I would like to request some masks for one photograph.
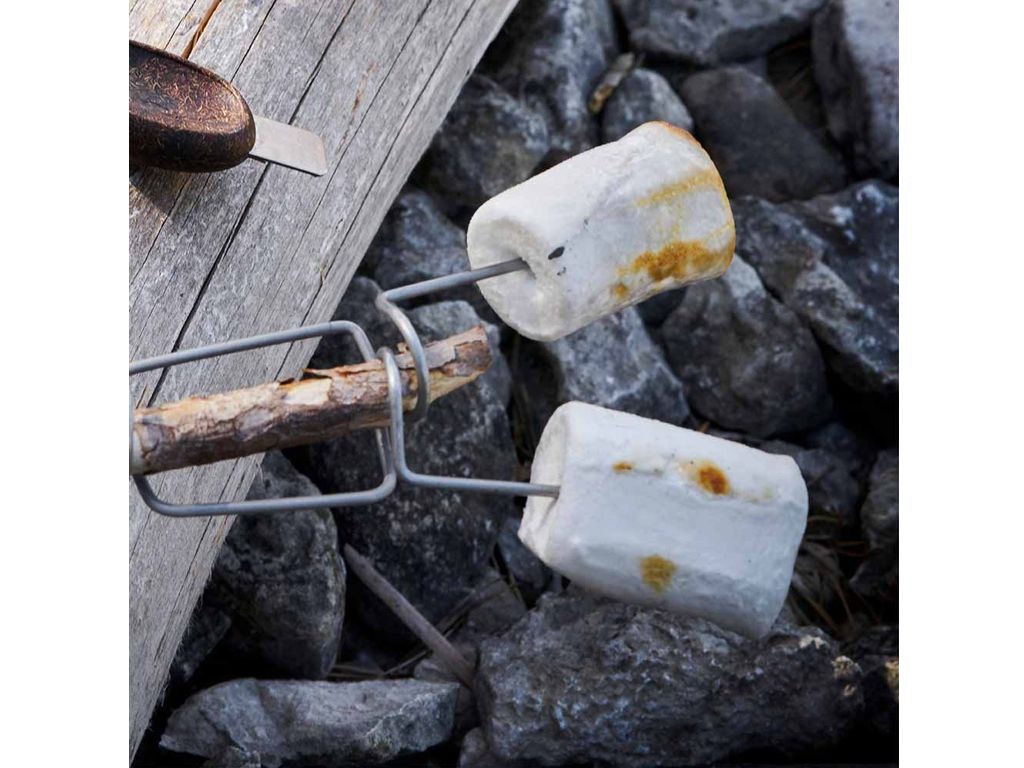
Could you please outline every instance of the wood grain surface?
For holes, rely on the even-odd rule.
[[[129,9],[129,37],[183,55],[234,83],[256,114],[314,131],[324,142],[330,171],[319,178],[251,159],[219,174],[191,175],[148,169],[130,177],[130,359],[329,319],[383,217],[485,49],[515,4],[515,0],[134,0]],[[226,518],[171,520],[150,513],[130,484],[130,754],[134,754],[164,685],[169,666],[231,520]],[[144,374],[131,379],[131,404],[139,407],[298,375],[316,345],[315,339]],[[167,473],[155,479],[156,492],[172,502],[241,499],[259,462],[252,457]]]

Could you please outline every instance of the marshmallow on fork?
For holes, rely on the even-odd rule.
[[[558,408],[546,425],[533,462],[531,482],[561,486],[558,498],[530,496],[518,536],[548,566],[590,590],[625,601],[709,619],[723,627],[754,637],[766,634],[782,608],[792,576],[796,554],[807,522],[808,490],[793,459],[657,421],[573,401]]]
[[[547,342],[564,336],[612,312],[641,301],[662,291],[721,275],[730,264],[735,244],[734,222],[721,178],[707,153],[688,132],[664,122],[648,122],[617,141],[581,153],[488,200],[475,213],[466,232],[470,263],[475,269],[521,257],[529,268],[486,280],[479,286],[488,303],[506,323],[527,337]]]

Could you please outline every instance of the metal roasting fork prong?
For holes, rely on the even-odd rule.
[[[400,374],[392,352],[384,347],[375,355],[382,360],[387,374],[390,426],[375,430],[383,478],[379,485],[371,489],[330,495],[193,504],[173,504],[160,499],[145,476],[135,475],[133,479],[144,502],[158,514],[176,517],[239,515],[294,511],[302,509],[366,505],[380,501],[394,493],[399,478],[413,486],[522,496],[535,495],[558,497],[558,486],[488,479],[435,476],[416,473],[407,466],[404,445],[404,420]],[[396,325],[413,358],[418,382],[416,403],[409,416],[414,420],[425,418],[430,400],[429,368],[423,345],[414,327],[397,302],[529,268],[521,258],[382,291],[374,305]],[[334,321],[312,326],[295,328],[163,355],[129,364],[129,375],[277,344],[342,333],[350,333],[366,362],[376,358],[364,330],[358,324],[348,321]]]
[[[174,517],[240,515],[371,504],[382,500],[394,492],[397,482],[387,430],[380,428],[375,430],[383,478],[376,488],[359,491],[316,496],[190,504],[176,504],[164,501],[157,496],[147,477],[138,474],[132,477],[141,497],[150,508],[162,515]],[[238,352],[311,338],[347,333],[352,336],[365,361],[374,360],[373,349],[362,327],[350,321],[333,321],[327,323],[290,329],[181,351],[133,363],[128,370],[130,376],[148,371]]]

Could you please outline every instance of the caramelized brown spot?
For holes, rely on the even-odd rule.
[[[723,495],[728,493],[730,489],[730,485],[728,479],[722,470],[711,462],[707,462],[698,467],[697,478],[698,483],[707,491],[715,495]]]
[[[650,194],[636,201],[636,205],[642,207],[668,202],[695,189],[702,188],[710,188],[723,191],[723,186],[717,171],[713,168],[706,168],[662,187]]]
[[[618,473],[624,473],[632,471],[634,467],[633,463],[628,461],[620,461],[613,464],[613,470]]]
[[[669,560],[658,555],[651,555],[641,559],[640,563],[643,581],[657,593],[661,593],[668,587],[678,567]]]
[[[681,138],[697,146],[701,146],[695,137],[691,133],[680,127],[666,121],[651,121]]]
[[[706,492],[715,495],[725,495],[731,493],[731,486],[727,476],[722,469],[712,462],[704,460],[699,462],[693,461],[685,461],[680,463],[680,471],[688,476]]]
[[[612,291],[615,297],[620,300],[624,300],[628,298],[629,294],[629,289],[624,283],[618,282],[613,286]]]
[[[620,274],[625,275],[645,273],[652,281],[657,282],[671,278],[681,279],[716,276],[724,272],[730,262],[734,244],[734,238],[730,238],[725,247],[711,250],[701,241],[673,241],[657,251],[646,251],[640,254],[626,267],[620,269]]]

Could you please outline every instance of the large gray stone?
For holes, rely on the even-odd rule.
[[[504,28],[501,36],[510,42],[495,68],[494,77],[507,91],[546,119],[551,147],[544,164],[550,165],[594,146],[598,140],[597,126],[588,109],[587,103],[592,91],[617,52],[613,14],[608,0],[523,0]]]
[[[774,201],[809,198],[814,195],[839,189],[846,183],[846,172],[838,151],[822,144],[809,128],[802,124],[791,109],[769,83],[743,66],[731,67],[696,73],[683,82],[681,94],[695,121],[697,137],[715,162],[730,196],[752,195]]]
[[[656,329],[660,327],[668,316],[681,302],[686,289],[684,287],[661,292],[636,305],[638,311],[645,324],[652,328]]]
[[[549,766],[593,761],[614,766],[675,766],[710,763],[759,749],[781,757],[836,744],[863,707],[859,670],[820,630],[779,623],[762,641],[748,640],[706,622],[590,597],[572,588],[564,595],[542,597],[535,609],[502,637],[482,642],[477,684],[482,723],[492,753],[501,760],[532,759]]]
[[[898,392],[899,319],[898,238],[899,203],[898,189],[880,181],[859,183],[838,194],[821,196],[805,202],[774,205],[763,200],[745,199],[732,203],[737,226],[737,253],[755,267],[767,287],[801,317],[822,345],[828,364],[845,383],[857,392],[890,397]]]
[[[344,508],[334,511],[340,538],[361,553],[432,622],[441,618],[469,593],[491,557],[501,520],[512,512],[512,498],[485,494],[400,486],[394,494],[373,506]],[[513,479],[517,463],[503,398],[509,387],[508,373],[495,368],[497,380],[488,379],[491,373],[433,403],[425,421],[406,423],[406,453],[411,469],[428,474]],[[303,449],[303,467],[326,493],[373,487],[381,480],[375,444],[370,433],[358,433]],[[414,308],[407,314],[425,342],[461,332],[481,321],[466,302],[444,302]],[[372,307],[373,281],[355,281],[334,316],[354,319],[365,326],[375,346],[397,344],[399,337],[395,328]],[[358,583],[352,583],[348,605],[380,640],[406,644],[413,639],[392,613]],[[333,341],[320,347],[314,358],[341,354]],[[492,352],[497,362],[502,357],[492,341]]]
[[[392,205],[384,219],[367,253],[362,267],[382,289],[389,289],[470,269],[464,231],[450,220],[428,193],[411,186],[406,186]]]
[[[649,121],[660,120],[692,132],[693,120],[685,105],[665,78],[652,70],[638,68],[627,76],[607,100],[602,113],[602,141],[609,142],[617,140],[639,125]]]
[[[479,728],[474,728],[466,734],[462,741],[457,768],[503,768],[508,764],[494,757],[490,752],[483,730]]]
[[[490,367],[478,380],[478,384],[491,388],[503,406],[507,406],[511,396],[512,380],[508,363],[500,350],[501,331],[499,327],[487,321],[467,301],[440,301],[419,307],[411,311],[410,316],[417,327],[427,329],[435,335],[426,338],[442,338],[439,334],[452,335],[469,329],[477,325],[483,325],[491,348],[492,360]],[[477,386],[476,382],[468,386]]]
[[[899,511],[899,460],[898,449],[889,449],[879,453],[870,477],[870,488],[860,512],[861,522],[865,536],[873,548],[878,548],[898,543]]]
[[[205,596],[194,610],[169,670],[168,681],[168,692],[180,692],[183,686],[193,678],[200,666],[228,632],[231,626],[231,616],[213,601],[206,601]]]
[[[521,516],[517,515],[503,519],[498,538],[497,548],[509,574],[515,581],[517,588],[527,601],[532,602],[541,594],[551,578],[552,573],[543,562],[526,547],[518,537],[518,530],[521,524]]]
[[[452,731],[457,685],[425,682],[412,679],[347,683],[238,679],[196,693],[172,714],[159,744],[166,750],[210,757],[222,754],[230,747],[259,755],[262,765],[273,768],[286,762],[327,766],[383,763],[403,753],[420,752],[447,739]]]
[[[263,764],[258,752],[243,749],[230,745],[203,763],[203,768],[263,768]]]
[[[630,41],[636,49],[704,66],[708,66],[760,56],[775,46],[798,34],[810,25],[812,15],[822,4],[824,0],[615,0],[629,30]]]
[[[758,448],[770,453],[788,455],[796,461],[808,490],[810,515],[817,522],[808,529],[838,535],[842,532],[856,532],[859,516],[859,507],[864,495],[865,487],[864,479],[858,476],[858,467],[843,456],[822,448],[805,448],[778,439],[757,443]]]
[[[489,568],[461,607],[458,628],[447,635],[454,646],[472,665],[476,664],[478,644],[481,640],[505,631],[526,613],[526,606],[500,574]],[[474,692],[464,686],[460,686],[456,708],[455,725],[455,735],[459,736],[480,725]],[[448,665],[432,653],[418,663],[414,670],[414,676],[420,680],[443,682],[459,682]]]
[[[253,674],[322,679],[330,671],[338,651],[344,618],[346,572],[338,547],[337,531],[329,510],[304,510],[295,512],[239,517],[234,523],[216,561],[203,600],[204,608],[216,607],[230,618],[230,626],[217,649],[231,659],[232,665]],[[319,490],[278,452],[267,453],[247,499],[278,498],[305,495],[319,495]]]
[[[894,618],[898,601],[898,571],[899,567],[898,518],[899,475],[898,468],[898,448],[880,452],[871,474],[869,489],[860,513],[863,531],[870,547],[868,556],[858,568],[850,583],[855,591],[875,608],[877,613]]]
[[[898,751],[899,685],[899,625],[883,625],[870,628],[854,640],[844,645],[844,652],[858,663],[863,673],[862,685],[865,699],[865,709],[863,723],[865,735],[881,742],[880,746],[888,751],[882,758],[895,760]]]
[[[843,421],[833,420],[800,435],[797,441],[804,447],[813,449],[820,448],[837,455],[846,463],[859,482],[865,483],[876,458],[877,446],[870,440],[852,429]]]
[[[427,187],[448,206],[475,209],[491,197],[527,179],[547,153],[550,146],[547,125],[543,117],[486,76],[475,74],[467,82],[424,157],[423,168]]]
[[[386,290],[470,270],[464,231],[447,217],[432,195],[408,185],[393,204],[376,235],[362,267],[364,274],[370,275],[378,286]],[[497,318],[475,285],[466,285],[439,292],[408,302],[404,306],[455,299],[467,301],[485,319],[495,323]]]
[[[636,308],[630,307],[606,317],[564,338],[543,344],[559,380],[559,397],[561,402],[576,400],[675,424],[682,424],[689,418],[689,411],[683,387],[666,363],[660,350],[651,339]]]
[[[896,0],[830,0],[814,19],[812,41],[814,72],[822,94],[830,130],[837,140],[850,151],[856,168],[862,175],[877,174],[887,178],[898,176],[899,162],[899,63],[898,4]]]
[[[689,402],[694,411],[721,426],[760,436],[797,431],[815,426],[829,417],[830,403],[825,377],[825,367],[812,335],[793,312],[769,295],[754,269],[736,256],[724,277],[689,287],[680,305],[662,325],[662,335],[671,365],[684,384]]]

